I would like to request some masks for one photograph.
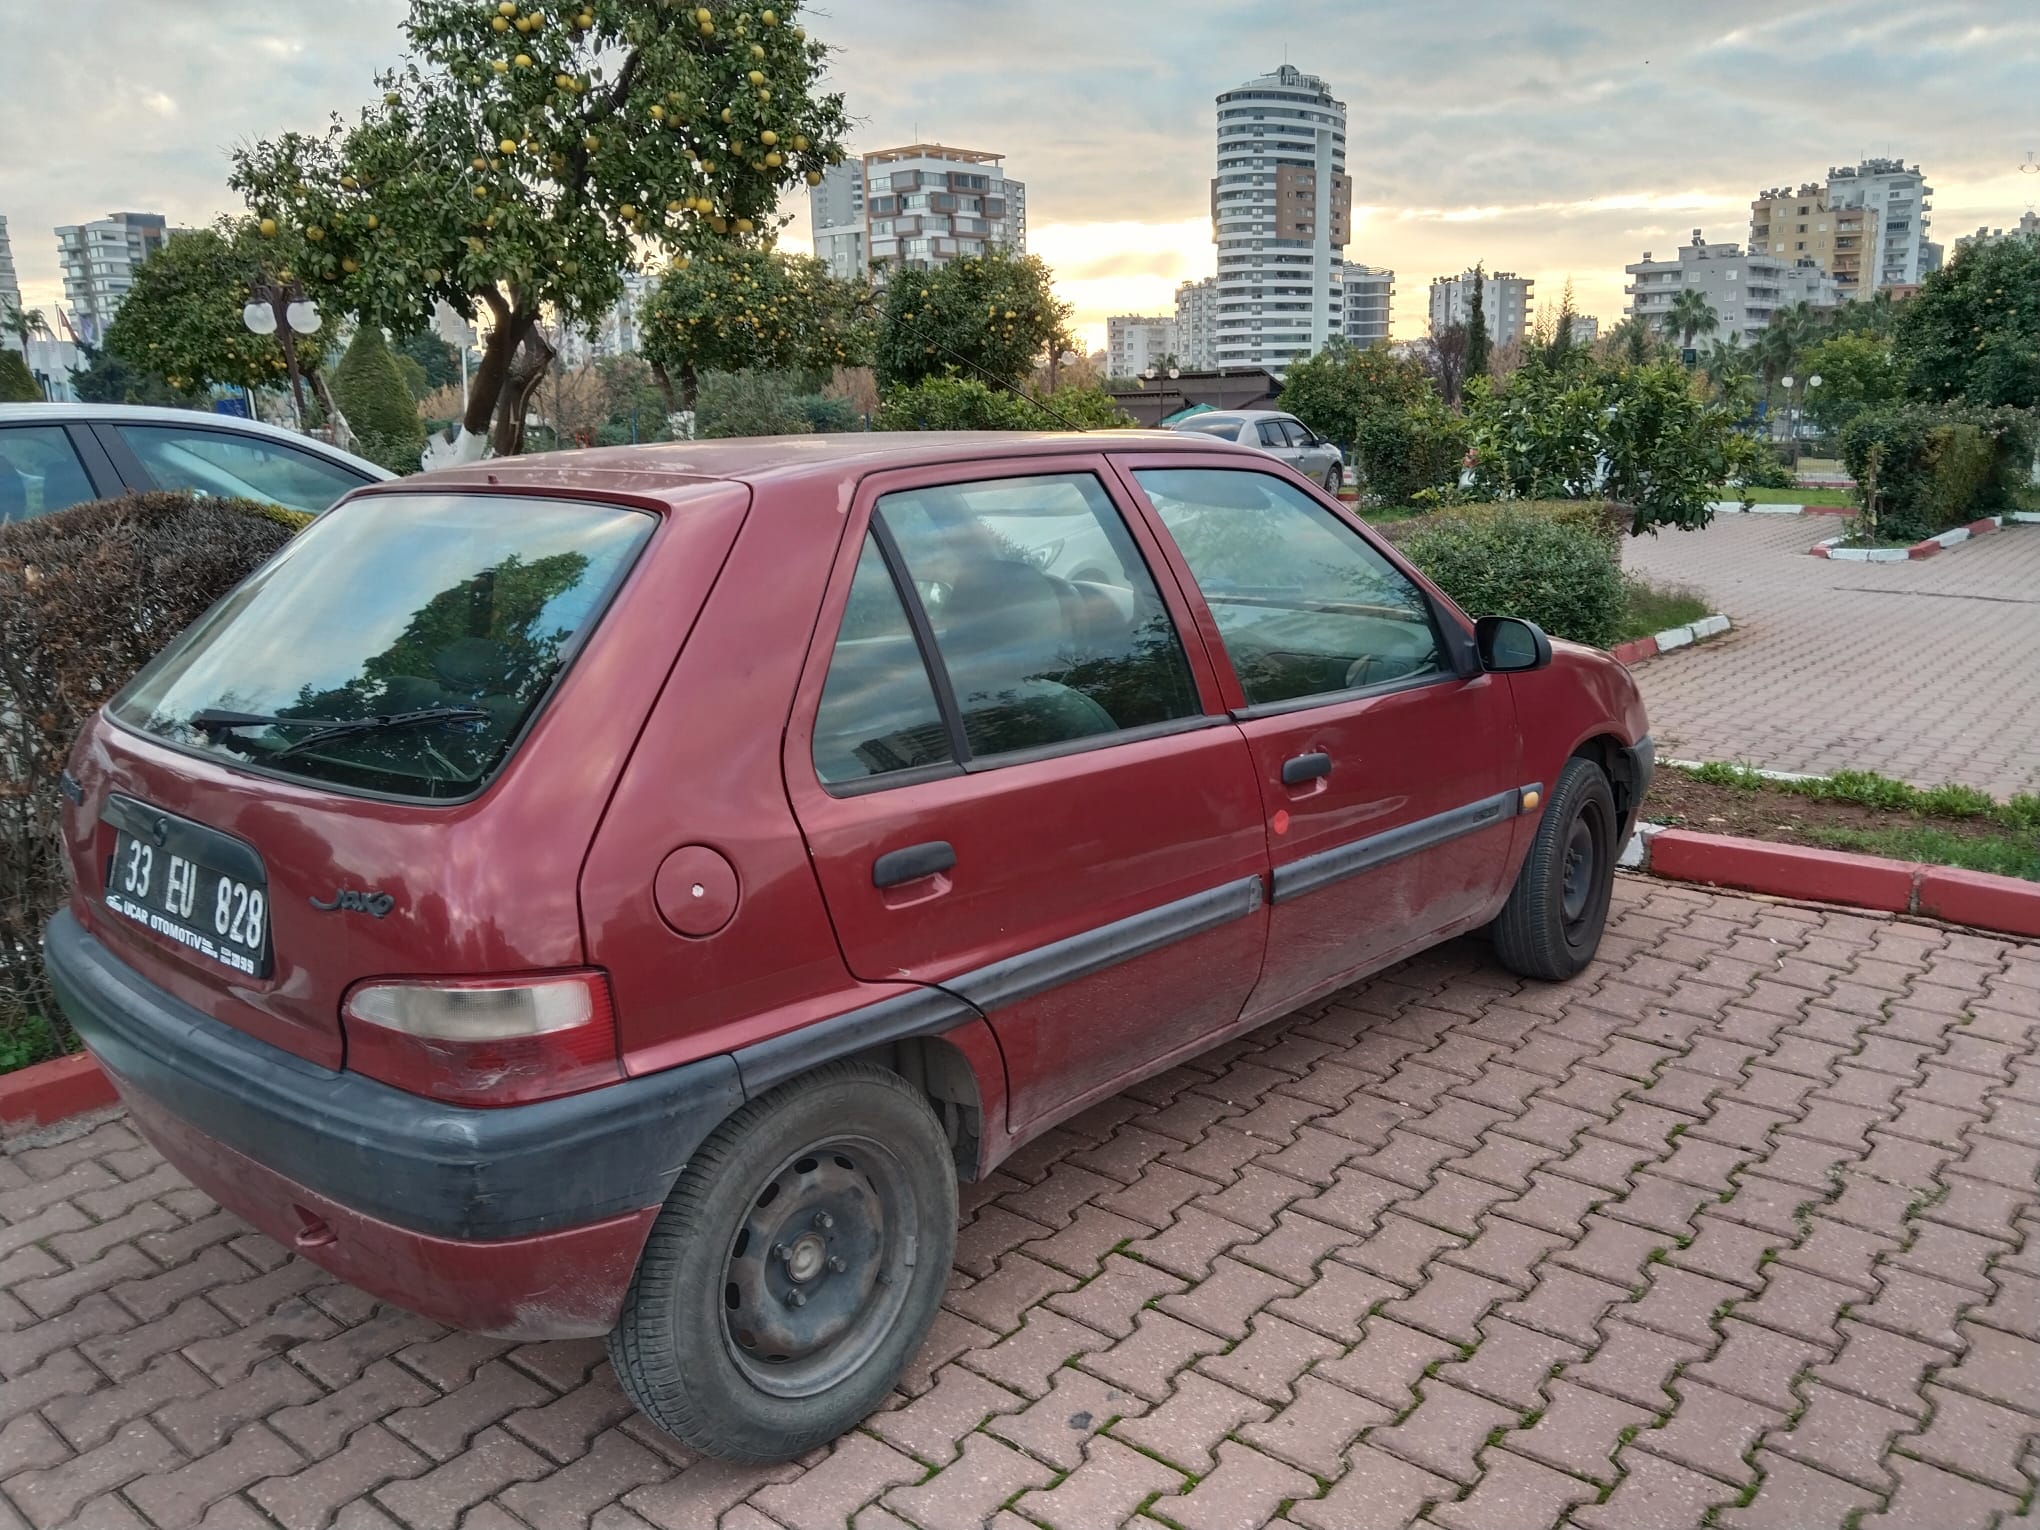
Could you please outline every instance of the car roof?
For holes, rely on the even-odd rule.
[[[488,459],[408,477],[387,486],[386,491],[407,492],[480,485],[533,492],[554,489],[676,502],[688,486],[721,479],[747,482],[855,479],[874,471],[948,463],[1115,452],[1189,452],[1246,449],[1162,428],[1055,432],[864,432],[670,442]]]
[[[196,426],[280,442],[334,460],[378,481],[396,476],[375,463],[313,437],[242,417],[174,407],[85,403],[0,403],[0,425],[35,423],[121,423]]]
[[[1245,409],[1241,410],[1209,410],[1177,422],[1178,426],[1193,426],[1206,422],[1249,422],[1273,418],[1291,419],[1295,417],[1286,411],[1272,410]]]

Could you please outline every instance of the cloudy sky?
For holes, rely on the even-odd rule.
[[[1295,0],[1276,8],[1177,0],[832,0],[806,9],[809,28],[839,48],[832,72],[858,122],[854,150],[927,139],[1000,152],[1029,187],[1030,248],[1047,258],[1095,344],[1107,313],[1168,310],[1176,282],[1214,269],[1207,214],[1216,92],[1287,60],[1323,75],[1346,103],[1356,219],[1349,257],[1396,270],[1395,335],[1421,334],[1429,279],[1477,261],[1533,277],[1550,303],[1570,277],[1582,312],[1619,317],[1623,263],[1681,244],[1697,225],[1712,239],[1746,239],[1748,202],[1759,187],[1824,177],[1827,167],[1875,155],[1920,163],[1934,186],[1933,234],[1946,243],[1984,223],[2011,223],[2040,197],[2040,175],[2019,168],[2040,151],[2040,4],[2033,0],[1453,0]],[[175,222],[200,223],[234,205],[224,182],[227,148],[245,137],[317,125],[366,99],[373,71],[396,60],[401,0],[0,0],[0,202],[29,304],[61,298],[52,228],[120,209],[163,211]],[[787,234],[805,241],[805,205]]]

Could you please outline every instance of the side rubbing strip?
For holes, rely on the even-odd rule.
[[[989,1012],[1254,913],[1263,902],[1263,884],[1258,876],[1244,878],[1113,922],[952,978],[940,987],[928,986],[738,1050],[734,1055],[747,1098],[826,1062],[910,1037],[939,1034],[983,1012]]]
[[[988,1012],[1252,914],[1262,904],[1262,880],[1256,875],[1153,908],[950,979],[946,986]]]
[[[1395,861],[1515,816],[1521,809],[1521,789],[1513,789],[1306,857],[1274,870],[1272,901],[1278,904],[1316,890],[1337,881]]]

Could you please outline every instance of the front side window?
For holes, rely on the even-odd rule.
[[[1259,706],[1450,673],[1420,588],[1328,509],[1287,483],[1261,472],[1214,469],[1144,469],[1135,476],[1175,541],[1212,611],[1249,706]]]
[[[1201,710],[1186,656],[1156,585],[1116,508],[1094,475],[1079,473],[989,480],[896,492],[879,499],[875,515],[891,539],[925,610],[973,758],[1046,747],[1194,716]]]
[[[159,488],[167,490],[188,490],[201,495],[264,501],[311,513],[321,512],[343,495],[371,480],[363,475],[308,452],[251,435],[171,426],[122,425],[117,429]]]
[[[470,796],[499,767],[600,614],[657,522],[646,512],[593,504],[442,494],[368,496],[312,523],[275,558],[167,648],[109,707],[115,721],[191,750],[331,785],[428,799]]]
[[[33,518],[96,498],[95,492],[63,427],[56,425],[26,425],[0,428],[0,524]]]

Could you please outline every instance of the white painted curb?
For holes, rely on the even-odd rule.
[[[2025,524],[2040,524],[2040,512],[2024,511],[2014,511],[2006,514],[2003,519],[2011,522]]]
[[[1649,821],[1638,824],[1618,859],[1618,866],[1623,869],[1640,870],[1647,868],[1649,840],[1667,826]]]
[[[1828,777],[1813,773],[1802,773],[1739,765],[1737,768],[1764,779],[1789,782],[1824,780]],[[1660,766],[1690,771],[1700,769],[1707,762],[1667,758],[1657,761]]]
[[[1839,561],[1884,562],[1907,562],[1910,555],[1907,548],[1847,548],[1839,545],[1845,538],[1835,537],[1816,543],[1813,550],[1816,555]]]
[[[1749,513],[1758,514],[1799,515],[1805,513],[1809,507],[1802,504],[1780,504],[1756,503],[1746,506],[1739,500],[1712,502],[1709,507],[1714,514]]]

